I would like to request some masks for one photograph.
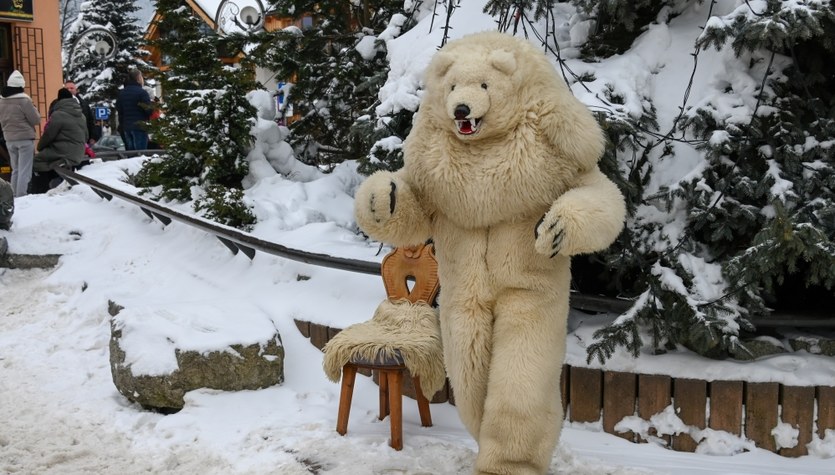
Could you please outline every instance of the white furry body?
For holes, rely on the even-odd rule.
[[[498,33],[480,33],[449,43],[434,57],[427,70],[427,90],[414,126],[404,146],[405,166],[396,173],[378,172],[367,179],[356,193],[356,216],[359,225],[372,237],[399,246],[423,243],[430,238],[435,242],[441,285],[439,300],[445,365],[462,421],[479,444],[475,473],[545,474],[558,438],[563,417],[559,395],[560,370],[563,363],[570,280],[570,256],[604,249],[616,238],[622,227],[625,213],[623,199],[617,187],[599,171],[596,164],[604,148],[601,131],[586,107],[574,98],[541,53],[523,41]],[[461,134],[463,104],[468,113],[466,135]]]

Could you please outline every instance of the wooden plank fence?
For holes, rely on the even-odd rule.
[[[659,375],[637,374],[564,365],[560,387],[564,412],[567,420],[572,422],[601,423],[604,431],[634,442],[646,442],[637,434],[630,432],[616,432],[615,427],[624,417],[635,416],[648,420],[671,405],[682,423],[697,429],[711,428],[746,438],[761,448],[788,457],[796,457],[808,454],[806,445],[813,440],[813,430],[817,427],[817,436],[824,439],[827,430],[835,430],[835,386],[789,386],[776,383],[759,383],[740,381],[708,381]],[[313,323],[295,320],[299,331],[315,346],[320,349],[341,330]],[[799,431],[797,446],[790,448],[778,448],[771,432],[779,422],[787,423]],[[675,451],[695,452],[698,443],[687,433],[659,437],[653,430],[647,435],[665,442]],[[452,389],[448,383],[432,398],[431,403],[455,402]],[[408,383],[412,378],[404,378],[404,395],[414,398],[414,388]]]

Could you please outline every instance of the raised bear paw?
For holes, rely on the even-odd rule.
[[[365,222],[372,221],[377,224],[384,225],[392,216],[395,212],[397,204],[397,185],[395,177],[389,173],[376,174],[369,178],[357,192],[355,206],[358,219]]]
[[[377,228],[386,226],[392,218],[397,208],[397,195],[400,190],[398,186],[399,179],[391,172],[377,172],[369,177],[359,188],[355,197],[354,208],[358,224],[367,231],[371,231]]]
[[[565,220],[561,218],[560,214],[553,209],[541,217],[534,230],[535,236],[535,249],[539,254],[548,256],[553,259],[562,250],[566,235]]]
[[[407,182],[397,174],[386,171],[380,171],[371,175],[360,185],[355,195],[355,217],[360,228],[375,239],[399,246],[421,244],[430,238],[430,222]]]

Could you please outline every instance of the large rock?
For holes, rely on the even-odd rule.
[[[254,307],[226,309],[197,303],[126,309],[112,303],[110,307],[111,321],[110,357],[113,381],[121,394],[146,408],[167,412],[175,412],[184,406],[184,393],[200,388],[234,391],[260,389],[283,382],[284,350],[279,333],[270,318]]]
[[[795,351],[804,350],[812,354],[817,354],[829,356],[835,356],[835,337],[822,337],[810,335],[805,336],[798,336],[790,338],[789,341],[792,347]]]
[[[745,349],[733,349],[729,352],[733,358],[739,360],[756,360],[766,356],[777,354],[786,353],[787,351],[778,339],[764,336],[741,341]]]

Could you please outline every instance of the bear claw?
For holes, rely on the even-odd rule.
[[[541,226],[545,219],[545,215],[544,214],[536,224],[534,228],[534,231],[535,239],[539,239],[539,227]]]
[[[560,230],[554,237],[552,244],[553,251],[549,258],[554,258],[559,252],[564,236],[564,230]]]

